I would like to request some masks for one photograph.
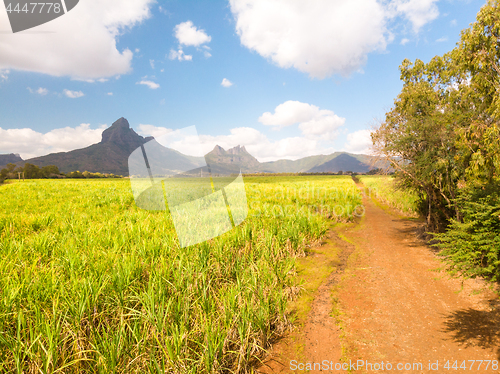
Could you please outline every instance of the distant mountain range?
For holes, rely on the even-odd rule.
[[[172,149],[163,147],[152,137],[142,137],[133,130],[126,119],[122,117],[115,122],[103,132],[101,142],[88,147],[67,152],[55,153],[22,161],[18,154],[0,155],[0,169],[9,163],[14,163],[20,166],[29,163],[39,166],[56,165],[61,172],[82,171],[109,173],[126,176],[129,172],[128,159],[132,152],[143,145],[151,154],[151,149],[161,166],[160,174],[172,175],[189,169],[188,174],[198,174],[208,167],[204,166],[208,164],[211,173],[223,175],[241,171],[245,173],[315,173],[347,171],[363,173],[380,166],[375,163],[373,156],[337,152],[327,155],[311,156],[296,160],[282,160],[261,163],[247,151],[244,146],[239,146],[226,150],[217,145],[212,151],[203,157],[188,156]],[[150,163],[156,163],[153,158]]]
[[[1,154],[0,157],[0,169],[4,168],[7,164],[11,163],[15,164],[19,162],[23,162],[23,160],[20,156],[19,154]]]

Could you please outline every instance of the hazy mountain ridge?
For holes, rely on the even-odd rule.
[[[133,130],[126,119],[122,117],[116,121],[102,133],[102,140],[98,143],[88,147],[67,152],[55,153],[26,160],[22,160],[18,155],[0,155],[0,165],[12,162],[22,166],[27,162],[41,167],[55,164],[61,172],[84,171],[116,174],[125,176],[129,174],[129,157],[139,146],[144,145],[145,149],[152,150],[151,160],[160,174],[173,175],[186,170],[190,170],[187,174],[198,174],[210,171],[214,174],[224,175],[242,172],[247,173],[316,173],[346,171],[364,173],[382,165],[373,162],[373,156],[337,152],[327,155],[310,156],[296,160],[280,160],[262,163],[249,153],[244,146],[236,146],[226,151],[218,145],[204,157],[187,156],[175,150],[161,146],[153,137],[142,137]],[[200,167],[206,163],[208,167]]]
[[[12,163],[17,164],[15,163],[22,162],[23,162],[23,159],[19,156],[21,155],[17,154],[11,153],[13,154],[1,154],[0,157],[0,169],[5,168],[7,164]]]

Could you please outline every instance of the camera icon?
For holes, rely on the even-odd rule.
[[[201,149],[201,145],[195,126],[183,128],[146,142],[131,153],[128,162],[131,185],[136,205],[141,209],[156,211],[169,209],[181,247],[185,247],[203,242],[221,235],[242,223],[248,215],[247,199],[241,170],[238,164],[229,164],[212,154],[201,157],[189,156],[184,153]],[[184,154],[177,150],[182,149]]]

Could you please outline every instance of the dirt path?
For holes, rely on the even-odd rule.
[[[300,353],[287,338],[276,346],[267,362],[270,365],[259,371],[266,373],[276,373],[307,372],[298,368],[298,363],[320,363],[327,359],[329,367],[321,372],[346,373],[339,365],[341,360],[353,363],[359,359],[365,361],[364,367],[350,367],[352,372],[444,373],[449,372],[477,372],[481,373],[500,372],[490,362],[488,370],[484,361],[478,371],[480,360],[500,360],[500,305],[498,297],[480,281],[451,279],[445,273],[436,271],[441,264],[431,249],[417,239],[416,233],[420,223],[398,217],[385,211],[365,197],[366,216],[358,226],[336,230],[341,237],[354,244],[355,250],[350,256],[347,268],[341,273],[338,268],[321,286],[316,293],[309,316],[303,328],[296,332],[292,340],[302,342],[303,347]],[[341,312],[340,317],[343,335],[331,316],[332,306],[331,295],[335,284],[337,305]],[[344,253],[349,253],[349,244],[338,240],[333,232],[330,236],[331,244],[342,245]],[[295,366],[297,370],[292,370],[291,360],[296,360]],[[380,364],[367,369],[366,363]],[[336,362],[339,370],[330,370]],[[339,348],[339,342],[344,346],[344,354]],[[387,363],[392,364],[392,370],[388,370]],[[450,369],[444,367],[448,360]],[[384,369],[380,366],[384,361]]]

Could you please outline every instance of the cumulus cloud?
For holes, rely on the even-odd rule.
[[[150,59],[149,62],[152,69],[155,69],[155,63],[154,59]]]
[[[317,106],[297,101],[286,101],[276,107],[274,113],[266,112],[257,120],[265,125],[272,126],[277,129],[296,124],[299,124],[299,128],[304,136],[308,138],[321,138],[325,140],[333,140],[338,134],[338,128],[344,125],[345,119],[338,116],[331,110],[321,109]]]
[[[401,16],[408,20],[412,25],[414,32],[419,32],[421,27],[437,18],[439,15],[439,11],[437,6],[435,3],[439,0],[393,0],[389,5],[388,14],[394,16]]]
[[[146,136],[152,136],[156,138],[160,137],[169,133],[173,131],[174,130],[163,127],[157,127],[152,125],[146,124],[139,124],[137,128],[137,133]]]
[[[193,46],[197,47],[203,44],[211,42],[211,37],[206,34],[204,30],[200,29],[193,25],[192,21],[186,21],[175,26],[174,31],[175,36],[178,40],[181,45],[189,46]]]
[[[29,92],[33,94],[38,94],[42,96],[47,95],[48,93],[48,89],[44,88],[41,87],[35,90],[28,87]]]
[[[113,92],[108,92],[107,95],[109,96],[113,96]]]
[[[436,40],[437,43],[444,42],[448,41],[448,37],[442,37]]]
[[[222,86],[227,88],[232,86],[233,84],[232,82],[225,78],[224,77],[221,83]]]
[[[393,35],[388,28],[389,21],[397,19],[410,23],[415,33],[425,24],[435,19],[439,14],[435,0],[394,0],[390,1],[364,0],[315,0],[311,2],[283,0],[229,0],[231,10],[236,22],[236,31],[240,38],[242,45],[258,53],[283,68],[294,68],[314,78],[322,79],[335,74],[347,75],[360,69],[366,62],[368,54],[375,51],[384,51],[388,43],[392,41]]]
[[[400,44],[404,46],[405,45],[410,41],[408,38],[403,38],[400,43]]]
[[[371,136],[371,130],[365,129],[347,134],[347,141],[344,147],[345,151],[353,153],[370,154],[372,153],[371,149],[372,145]]]
[[[37,72],[57,76],[69,76],[73,78],[88,79],[95,79],[128,73],[131,69],[131,61],[133,57],[133,52],[126,48],[121,51],[117,49],[117,38],[123,30],[128,29],[150,17],[150,8],[154,0],[88,0],[82,1],[72,10],[63,16],[43,25],[38,26],[29,33],[3,34],[0,46],[0,69],[12,69]],[[6,12],[0,12],[0,29],[9,30],[10,26]],[[52,31],[49,33],[38,33],[34,31]]]
[[[152,81],[148,80],[142,80],[138,82],[135,84],[145,85],[149,87],[151,89],[157,89],[161,86],[160,85]]]
[[[230,0],[230,7],[236,21],[236,31],[243,45],[269,59],[282,68],[294,68],[315,78],[324,78],[336,73],[348,74],[358,69],[365,63],[367,54],[376,50],[384,50],[387,43],[384,8],[375,0],[342,0],[338,1],[320,0],[309,2],[282,0]]]
[[[84,96],[84,93],[81,91],[73,91],[65,89],[63,91],[66,96],[70,98],[79,98]]]
[[[171,49],[169,53],[168,57],[170,60],[174,60],[176,59],[180,61],[191,61],[192,59],[192,55],[187,55],[182,51],[184,50],[180,49],[177,51],[173,49]]]
[[[245,146],[248,152],[262,162],[271,161],[279,159],[296,159],[322,153],[326,154],[334,152],[333,148],[327,147],[323,147],[320,141],[316,139],[310,139],[302,137],[290,137],[278,140],[272,140],[256,129],[247,127],[232,128],[229,134],[213,136],[214,135],[200,135],[196,141],[188,137],[187,140],[178,141],[171,144],[171,147],[185,154],[196,156],[203,156],[212,150],[216,144],[227,150],[238,145]],[[160,137],[160,136],[178,131],[162,127],[158,127],[151,125],[140,125],[137,131],[140,135]]]
[[[91,129],[89,124],[81,124],[76,127],[67,127],[52,130],[46,133],[40,133],[29,128],[15,129],[4,129],[0,128],[0,153],[19,153],[23,159],[27,159],[52,153],[59,152],[63,152],[86,147],[92,144],[98,143],[101,139],[102,133],[107,126],[103,125],[96,129]]]

